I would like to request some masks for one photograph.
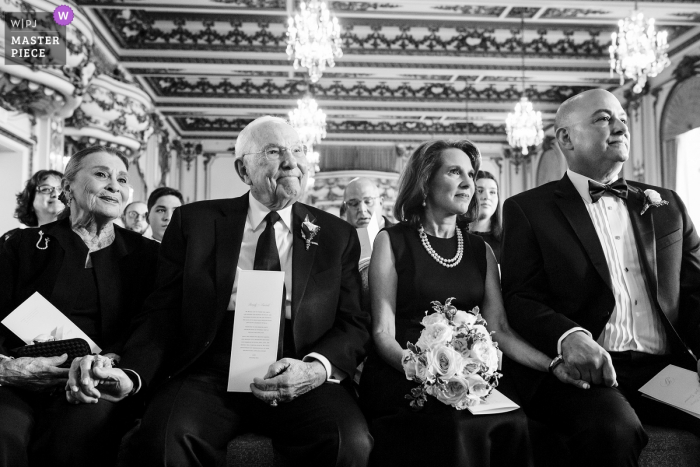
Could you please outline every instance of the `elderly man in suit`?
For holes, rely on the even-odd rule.
[[[552,375],[538,374],[504,361],[504,373],[520,383],[525,409],[531,417],[542,420],[566,436],[574,458],[581,465],[637,466],[638,456],[648,440],[641,422],[682,427],[700,435],[700,419],[641,396],[638,389],[669,363],[697,371],[696,356],[700,350],[700,238],[679,196],[673,191],[621,179],[620,173],[629,153],[628,117],[616,97],[603,89],[582,92],[563,103],[556,114],[556,139],[570,167],[562,179],[509,198],[504,205],[504,236],[502,256],[502,285],[509,322],[526,340],[553,357],[552,367],[558,364],[571,365],[590,386],[584,390],[561,384]]]
[[[278,117],[258,117],[241,131],[236,142],[236,167],[239,177],[250,186],[250,192],[239,198],[194,203],[177,209],[161,244],[157,289],[144,306],[143,323],[133,334],[122,356],[121,366],[130,370],[72,368],[69,397],[84,402],[99,395],[116,401],[139,389],[151,393],[148,405],[128,458],[145,466],[168,466],[223,465],[228,441],[241,433],[253,430],[271,436],[274,445],[295,464],[326,466],[365,466],[373,441],[352,394],[349,377],[363,358],[369,341],[369,314],[360,308],[359,241],[355,229],[335,216],[298,202],[307,181],[306,151],[294,129]],[[238,269],[284,270],[285,295],[283,357],[251,383],[252,393],[226,393],[238,280]],[[321,228],[308,246],[301,229],[305,221]],[[94,387],[80,383],[81,373],[93,379],[112,381]]]

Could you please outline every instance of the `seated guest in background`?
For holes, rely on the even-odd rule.
[[[38,170],[26,183],[25,189],[16,195],[17,203],[14,217],[27,227],[37,227],[54,221],[65,205],[57,198],[61,192],[60,185],[63,174],[53,170]],[[20,229],[16,228],[7,232],[0,237],[0,251],[4,242]]]
[[[543,373],[536,373],[504,361],[504,372],[511,365],[528,415],[547,424],[566,438],[576,466],[635,466],[648,438],[642,423],[673,426],[700,434],[700,420],[675,408],[644,397],[637,390],[670,363],[698,372],[694,355],[700,355],[700,238],[679,196],[670,190],[622,179],[620,170],[629,156],[630,137],[626,112],[614,95],[600,88],[579,94],[562,103],[555,117],[555,136],[569,167],[562,179],[511,197],[504,204],[504,227],[502,273],[503,291],[508,317],[514,329],[538,349],[571,365],[592,388],[580,392]]]
[[[366,178],[360,177],[352,180],[346,187],[344,194],[344,200],[346,220],[356,228],[367,228],[373,215],[377,218],[380,230],[393,224],[382,215],[383,209],[383,199],[379,194],[379,189],[372,181]]]
[[[372,465],[420,466],[433,465],[468,466],[532,466],[527,419],[522,410],[492,415],[473,415],[467,410],[458,410],[430,396],[422,409],[415,411],[406,397],[418,384],[406,378],[402,363],[408,341],[416,344],[422,329],[421,321],[434,300],[443,302],[453,296],[453,305],[466,312],[478,306],[494,339],[504,353],[543,374],[547,373],[551,359],[524,342],[508,325],[501,297],[497,263],[491,250],[481,237],[469,234],[465,228],[469,221],[476,218],[479,207],[474,195],[475,187],[474,178],[482,159],[477,148],[470,141],[447,141],[435,140],[421,144],[408,160],[401,178],[394,216],[404,221],[379,233],[376,239],[369,268],[373,335],[376,351],[368,356],[360,382],[361,403],[366,409],[375,443],[372,458]],[[497,389],[515,400],[512,375],[505,373]],[[559,380],[583,387],[582,382],[571,380],[564,366],[558,366],[556,376]]]
[[[479,208],[479,213],[478,218],[470,224],[470,232],[483,238],[486,243],[490,246],[494,253],[496,260],[500,263],[502,228],[500,202],[500,196],[498,184],[494,176],[490,172],[481,170],[477,172],[476,181],[476,197]]]
[[[122,220],[126,229],[138,233],[142,235],[145,234],[149,226],[148,221],[148,209],[147,204],[142,201],[135,201],[127,205],[122,216]]]
[[[253,430],[271,437],[274,446],[297,466],[366,466],[372,443],[366,423],[354,399],[351,378],[369,343],[369,314],[360,308],[359,239],[355,230],[336,216],[297,202],[304,191],[308,175],[306,151],[294,129],[281,119],[267,116],[254,120],[239,133],[235,148],[237,173],[251,191],[238,198],[197,202],[177,209],[160,247],[158,288],[143,307],[149,318],[133,333],[121,364],[137,372],[142,385],[155,391],[129,450],[129,465],[225,465],[227,443],[238,435]],[[283,358],[250,383],[252,393],[227,393],[233,326],[238,291],[239,269],[285,271]],[[91,393],[82,382],[85,377],[114,382],[106,387],[113,398],[123,398],[134,389],[134,381],[120,369],[95,369],[81,373],[72,367],[70,384],[80,384],[86,397]],[[314,227],[321,227],[308,244],[302,235],[305,228],[308,241]]]
[[[145,298],[153,290],[158,245],[141,236],[113,225],[129,195],[127,159],[116,149],[95,146],[73,154],[66,167],[61,197],[66,206],[58,221],[17,232],[5,244],[0,254],[0,319],[5,317],[35,292],[39,292],[91,338],[101,348],[104,356],[89,357],[90,361],[108,364],[110,358],[118,360],[134,314],[139,311]],[[69,404],[64,390],[69,369],[59,367],[68,357],[10,358],[10,349],[24,344],[4,326],[0,328],[0,466],[89,466],[114,464],[121,437],[128,427],[132,413],[130,406],[120,407],[106,401],[79,407]]]
[[[152,192],[148,199],[147,205],[148,211],[148,219],[152,232],[152,239],[161,242],[166,229],[169,224],[175,209],[183,205],[184,201],[182,194],[178,190],[168,187],[159,187]]]

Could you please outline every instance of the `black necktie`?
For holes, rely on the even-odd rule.
[[[280,220],[279,214],[275,211],[270,211],[265,218],[266,226],[259,238],[257,243],[254,261],[254,270],[281,271],[281,264],[277,245],[275,235],[274,225]],[[286,303],[286,286],[283,286],[282,304],[280,316],[280,330],[278,344],[278,359],[282,358],[285,354],[285,344],[289,345],[293,345],[293,337],[286,335],[291,333],[292,326],[287,324],[285,319]]]
[[[263,232],[259,237],[256,249],[254,261],[254,269],[258,270],[281,271],[280,259],[275,236],[274,224],[281,219],[279,215],[276,211],[270,211],[264,219],[267,223]]]
[[[628,188],[624,178],[619,178],[611,184],[602,184],[589,180],[588,182],[590,195],[593,203],[595,203],[602,197],[605,192],[607,192],[622,199],[627,199],[628,193]]]

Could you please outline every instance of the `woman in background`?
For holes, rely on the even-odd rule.
[[[501,203],[498,183],[495,178],[490,172],[479,170],[476,176],[476,197],[479,208],[479,212],[478,219],[470,224],[470,233],[480,236],[490,246],[493,251],[497,261],[500,263],[501,242],[502,236]]]
[[[16,195],[17,201],[14,217],[27,227],[37,227],[54,221],[60,212],[64,209],[64,205],[58,198],[61,192],[61,181],[63,174],[54,170],[39,170],[27,181],[24,189]],[[16,228],[7,232],[0,237],[0,251],[4,242],[21,228]]]

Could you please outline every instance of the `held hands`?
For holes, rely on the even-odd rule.
[[[3,360],[0,364],[0,384],[24,389],[32,391],[41,391],[65,384],[69,370],[57,367],[67,360],[67,354],[64,354],[56,357],[25,357]]]
[[[103,356],[89,355],[74,359],[71,365],[66,386],[66,398],[69,403],[97,403],[100,398],[113,402],[117,402],[127,396],[133,390],[133,383],[123,370],[116,368],[112,368],[112,359],[118,361],[120,356],[113,354],[107,354]]]
[[[561,363],[554,368],[552,372],[557,379],[561,382],[567,384],[571,384],[581,389],[590,389],[590,384],[580,379],[581,377],[579,372],[576,368],[571,365],[567,363]]]
[[[608,387],[617,387],[616,374],[610,354],[589,336],[583,332],[578,331],[570,334],[562,341],[562,353],[567,366],[571,367],[579,373],[578,378],[592,384],[600,385],[602,384]]]
[[[263,378],[256,378],[250,386],[253,394],[261,400],[275,407],[278,402],[288,402],[326,382],[326,372],[324,366],[319,362],[315,360],[307,362],[289,358],[284,358],[272,364]]]

